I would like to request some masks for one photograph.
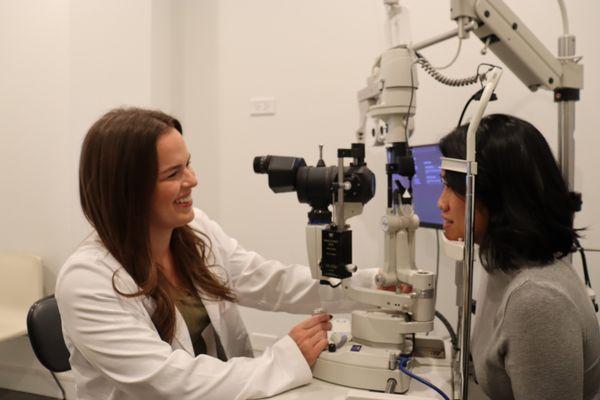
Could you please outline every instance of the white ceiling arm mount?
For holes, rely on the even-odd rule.
[[[489,48],[531,91],[541,87],[552,90],[559,88],[566,88],[581,89],[583,85],[583,67],[560,53],[558,57],[554,56],[502,0],[451,0],[451,18],[457,20],[460,26],[466,24],[470,20],[477,22],[478,28],[472,31],[485,43],[489,43]]]

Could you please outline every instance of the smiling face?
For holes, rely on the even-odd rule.
[[[441,211],[443,220],[443,228],[446,238],[450,240],[464,240],[465,234],[465,209],[466,205],[464,197],[460,196],[446,184],[444,171],[442,171],[442,179],[444,182],[444,188],[438,200],[438,207]],[[476,203],[474,225],[474,242],[478,244],[485,234],[489,217],[487,209],[483,205]]]
[[[151,230],[171,230],[191,222],[194,218],[193,203],[191,195],[192,190],[197,184],[196,176],[190,165],[190,155],[182,136],[177,130],[171,129],[166,133],[160,135],[156,143],[158,167],[157,183],[151,200],[150,223]]]

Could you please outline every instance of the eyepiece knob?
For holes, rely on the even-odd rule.
[[[258,156],[254,158],[253,165],[254,172],[258,174],[263,174],[267,173],[271,157],[271,156],[266,155],[268,156]]]

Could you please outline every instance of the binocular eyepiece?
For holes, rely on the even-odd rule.
[[[254,158],[253,167],[256,174],[268,174],[269,180],[269,187],[276,193],[288,192],[296,190],[296,176],[299,168],[306,167],[305,159],[293,157],[266,155],[268,156],[258,156]]]

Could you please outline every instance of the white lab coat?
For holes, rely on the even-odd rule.
[[[267,397],[309,382],[312,378],[311,370],[294,341],[287,335],[270,347],[258,358],[254,358],[246,330],[236,304],[224,301],[203,301],[213,326],[204,332],[209,354],[216,355],[213,334],[217,334],[229,361],[224,362],[211,355],[195,356],[187,327],[180,313],[176,310],[176,331],[172,345],[162,341],[151,320],[153,305],[151,298],[140,296],[129,298],[117,294],[112,287],[113,272],[117,271],[114,282],[121,292],[137,292],[137,284],[103,246],[95,233],[83,243],[61,268],[56,287],[56,296],[62,320],[64,338],[71,355],[70,361],[77,385],[78,399],[140,399],[217,400]],[[336,309],[344,308],[335,298],[341,296],[341,290],[326,290],[311,278],[308,267],[266,260],[256,253],[244,249],[203,212],[195,210],[196,218],[191,224],[209,237],[214,255],[215,273],[225,276],[238,295],[240,305],[267,310],[279,310],[296,313],[308,313],[320,306],[325,292]],[[372,270],[359,277],[364,284],[372,279]]]

